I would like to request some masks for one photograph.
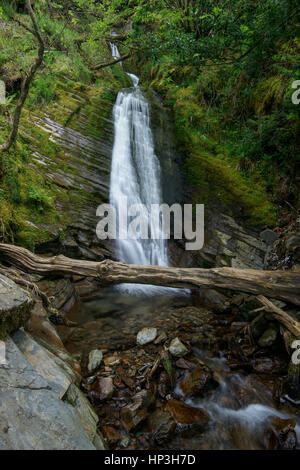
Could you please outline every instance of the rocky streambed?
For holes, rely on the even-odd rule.
[[[59,326],[58,330],[67,347],[81,363],[83,376],[82,388],[99,416],[99,426],[107,446],[112,449],[294,449],[298,447],[300,417],[298,412],[299,386],[295,388],[297,369],[291,371],[290,360],[284,341],[284,331],[261,306],[254,296],[222,294],[212,290],[203,292],[199,295],[141,298],[130,296],[113,289],[104,289],[74,306],[67,316],[69,320],[78,322],[74,327]]]

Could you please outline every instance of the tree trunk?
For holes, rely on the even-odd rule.
[[[48,258],[36,255],[24,248],[6,244],[0,244],[0,259],[29,272],[42,275],[61,274],[73,274],[97,278],[103,284],[133,283],[140,284],[147,284],[179,288],[185,288],[214,287],[261,295],[290,302],[296,305],[300,305],[300,272],[282,271],[264,271],[248,269],[237,269],[228,267],[207,269],[197,268],[179,268],[155,266],[146,266],[130,265],[109,260],[98,262],[71,259],[61,255]]]
[[[21,87],[21,91],[16,107],[13,120],[12,129],[9,136],[7,140],[4,144],[0,146],[0,151],[4,152],[10,149],[16,138],[18,131],[21,113],[29,91],[31,83],[34,77],[36,72],[42,63],[45,49],[44,44],[31,4],[30,0],[26,0],[26,7],[30,16],[33,26],[33,31],[26,27],[26,29],[30,31],[34,34],[38,41],[39,45],[37,58],[24,78]]]

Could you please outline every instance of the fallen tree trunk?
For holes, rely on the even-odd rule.
[[[215,287],[261,295],[290,302],[296,305],[300,305],[300,272],[282,271],[264,271],[248,269],[237,269],[228,267],[207,269],[197,268],[181,268],[154,266],[146,266],[130,265],[109,260],[98,262],[71,259],[61,255],[50,257],[38,256],[24,248],[6,244],[0,244],[0,259],[31,273],[46,275],[56,274],[69,275],[73,274],[97,278],[103,285],[123,283],[148,284],[168,287],[183,288]]]

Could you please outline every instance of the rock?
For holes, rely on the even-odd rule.
[[[271,325],[263,334],[259,339],[258,341],[258,345],[263,348],[266,348],[272,346],[276,342],[278,334],[276,327]]]
[[[38,283],[38,287],[49,297],[54,297],[53,303],[54,307],[62,312],[66,312],[74,305],[75,301],[74,291],[74,287],[70,279],[66,278],[60,278],[62,279],[48,280],[43,280]]]
[[[48,351],[44,350],[43,360],[39,371],[34,365],[34,348],[45,349],[33,343],[29,348],[31,337],[27,334],[20,332],[24,335],[28,336],[28,340],[24,343],[19,342],[18,347],[11,338],[6,340],[6,351],[7,365],[0,367],[0,381],[1,385],[0,392],[0,449],[21,450],[95,450],[95,448],[104,449],[103,443],[98,433],[93,437],[93,433],[83,425],[83,417],[84,413],[77,411],[77,400],[72,404],[68,403],[67,398],[69,387],[62,401],[56,385],[64,383],[62,379],[58,379],[49,375],[50,370],[54,371],[53,358],[51,354],[47,355]],[[27,360],[19,346],[26,347],[26,351],[31,363]],[[85,403],[94,419],[98,419],[84,398]],[[64,369],[60,369],[60,374],[67,374]],[[79,389],[72,384],[80,395]],[[66,375],[66,384],[70,378]],[[48,375],[52,380],[46,380]]]
[[[173,356],[178,357],[182,357],[188,353],[188,350],[180,340],[177,336],[176,339],[175,337],[171,342],[169,347],[169,351]]]
[[[147,423],[147,430],[153,435],[155,440],[159,445],[170,438],[175,431],[176,427],[176,423],[171,413],[160,409],[156,409],[148,418]]]
[[[108,442],[110,445],[114,445],[118,443],[120,440],[122,436],[121,435],[114,427],[105,425],[101,427],[101,429],[103,436]]]
[[[88,359],[88,369],[89,373],[93,373],[100,365],[102,361],[103,355],[101,351],[97,349],[90,351]]]
[[[0,339],[4,339],[8,335],[14,332],[26,324],[30,316],[30,308],[32,305],[32,300],[28,293],[8,278],[0,274]]]
[[[40,374],[47,382],[51,387],[52,390],[57,393],[58,397],[62,399],[72,382],[76,380],[77,376],[74,372],[68,365],[41,346],[22,330],[20,330],[14,334],[13,338],[14,342],[27,360]]]
[[[266,317],[266,316],[265,312],[263,312],[254,319],[251,323],[251,333],[254,339],[256,340],[261,337],[264,332],[268,326],[269,323]]]
[[[155,339],[154,344],[158,345],[167,340],[167,336],[165,332],[163,332]]]
[[[296,424],[295,420],[291,419],[283,419],[278,417],[274,417],[271,422],[268,428],[265,432],[264,436],[265,444],[267,450],[295,450],[297,446],[297,436],[295,430]]]
[[[205,366],[198,366],[188,373],[187,377],[182,380],[179,385],[182,391],[186,397],[194,397],[199,395],[203,393],[207,387],[208,384],[212,376],[210,370]]]
[[[299,248],[300,248],[300,234],[296,234],[298,235],[292,235],[286,242],[286,247],[288,251],[293,251]]]
[[[104,401],[109,399],[112,397],[114,390],[113,379],[110,377],[103,377],[101,378],[100,378],[97,384],[97,388],[99,393],[98,397],[100,401]]]
[[[187,369],[191,369],[197,366],[198,365],[194,363],[186,360],[186,359],[181,358],[176,361],[176,365],[178,368]]]
[[[206,425],[210,420],[208,413],[201,408],[195,408],[177,400],[169,399],[167,403],[165,411],[170,412],[175,420],[179,424],[195,424]]]
[[[145,345],[153,341],[154,341],[157,336],[157,330],[156,328],[146,327],[139,331],[137,335],[137,343],[140,345]]]
[[[268,245],[273,245],[273,244],[277,239],[278,241],[278,235],[273,231],[269,229],[264,229],[260,234],[260,236],[264,242]]]
[[[81,422],[90,440],[94,442],[95,438],[98,433],[97,429],[98,421],[98,417],[90,405],[89,401],[86,397],[75,385],[71,384],[69,388],[65,397],[67,402],[74,406],[79,416]],[[101,446],[98,450],[104,450],[103,442]],[[101,440],[103,436],[99,436]]]
[[[54,326],[49,320],[48,315],[45,309],[44,309],[42,301],[36,300],[34,305],[31,310],[30,317],[26,325],[26,329],[34,338],[38,339],[42,339],[50,343],[63,350],[65,350],[64,346]]]
[[[251,361],[252,366],[255,371],[260,373],[269,374],[280,374],[284,373],[286,367],[285,362],[275,358],[258,358]]]
[[[171,384],[170,377],[167,371],[163,370],[160,374],[158,382],[158,389],[159,395],[163,398],[168,394],[170,387]]]
[[[111,357],[106,357],[104,360],[105,366],[112,367],[118,365],[120,363],[120,359],[116,356],[109,356]]]
[[[201,307],[208,307],[213,309],[217,313],[225,311],[229,307],[228,298],[214,289],[201,288],[197,290],[197,301],[196,306]]]
[[[119,445],[119,446],[123,448],[127,448],[129,444],[130,440],[131,439],[127,436],[124,436],[121,441]]]
[[[135,395],[134,395],[132,403],[122,408],[120,412],[120,416],[127,430],[130,431],[135,428],[143,421],[146,419],[148,412],[148,408],[153,402],[153,397],[148,390],[142,390]]]

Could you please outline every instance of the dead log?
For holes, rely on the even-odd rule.
[[[258,300],[265,306],[267,311],[272,313],[273,318],[275,319],[286,327],[296,338],[300,338],[300,323],[292,318],[292,317],[275,305],[268,299],[262,295],[258,295]]]
[[[199,268],[181,268],[154,266],[146,266],[130,265],[109,260],[98,262],[71,259],[61,255],[50,257],[44,257],[36,255],[24,248],[17,246],[5,244],[0,244],[0,259],[31,273],[43,275],[78,275],[97,278],[103,285],[124,283],[145,284],[179,288],[185,288],[214,287],[255,294],[278,299],[300,305],[300,271],[264,271],[248,269],[237,269],[228,267],[207,269]]]

